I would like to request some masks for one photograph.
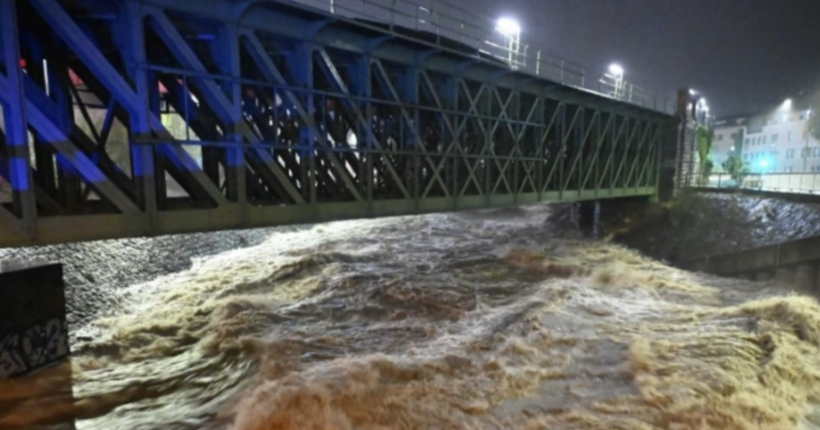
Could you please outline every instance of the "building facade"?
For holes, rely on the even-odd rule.
[[[737,155],[746,163],[752,173],[820,173],[820,141],[812,137],[807,130],[808,119],[813,114],[810,108],[794,109],[788,101],[782,106],[769,112],[762,114],[715,119],[715,137],[710,157],[715,165],[714,173],[723,173],[722,163],[732,155]]]
[[[712,148],[710,153],[710,157],[714,165],[713,172],[722,174],[725,170],[723,165],[731,155],[741,155],[744,140],[746,133],[748,118],[744,117],[720,118],[714,122],[715,132]]]

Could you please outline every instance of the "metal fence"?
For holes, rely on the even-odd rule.
[[[752,174],[744,178],[740,184],[728,174],[720,174],[712,175],[707,182],[701,185],[707,188],[718,188],[723,189],[738,188],[754,190],[793,193],[812,194],[820,194],[820,173],[773,173],[769,174]]]
[[[515,70],[552,80],[571,87],[581,88],[647,108],[667,113],[674,113],[675,105],[674,98],[653,93],[631,83],[615,79],[610,75],[602,74],[599,80],[595,75],[590,79],[587,69],[583,65],[561,58],[529,44],[522,42],[520,32],[513,34],[505,33],[490,19],[441,0],[284,0],[313,7],[345,18],[369,20],[387,26],[393,31],[404,29],[414,30],[432,35],[438,45],[444,45],[449,41],[455,41],[474,49],[476,53],[505,62]]]

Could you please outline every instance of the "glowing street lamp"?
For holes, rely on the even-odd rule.
[[[518,22],[510,18],[503,17],[498,20],[496,29],[503,34],[510,36],[515,36],[521,34],[521,28]]]
[[[790,98],[789,98],[785,100],[782,106],[785,109],[791,109],[793,105],[793,100]]]
[[[609,71],[610,75],[614,78],[615,82],[615,90],[614,97],[618,99],[622,99],[625,92],[625,83],[624,79],[625,71],[623,67],[616,63],[614,63],[609,66]]]
[[[502,17],[497,21],[496,30],[508,38],[508,61],[511,67],[515,67],[515,59],[514,55],[517,55],[520,49],[520,41],[522,29],[519,23],[514,19],[506,17]]]

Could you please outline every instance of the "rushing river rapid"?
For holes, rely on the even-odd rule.
[[[676,270],[618,246],[559,235],[548,222],[548,206],[480,212],[331,223],[297,231],[275,232],[260,244],[196,260],[190,269],[119,290],[102,317],[80,328],[85,334],[74,340],[71,363],[22,379],[0,382],[0,429],[31,429],[73,421],[78,430],[182,430],[599,429],[820,429],[820,307],[813,299],[755,283],[715,278]]]

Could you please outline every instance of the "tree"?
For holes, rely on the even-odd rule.
[[[736,183],[739,188],[742,185],[743,181],[750,173],[749,166],[736,155],[732,155],[721,165],[724,169]]]
[[[708,159],[704,162],[703,169],[703,175],[706,181],[708,182],[708,180],[711,176],[714,170],[714,163],[712,159]]]

